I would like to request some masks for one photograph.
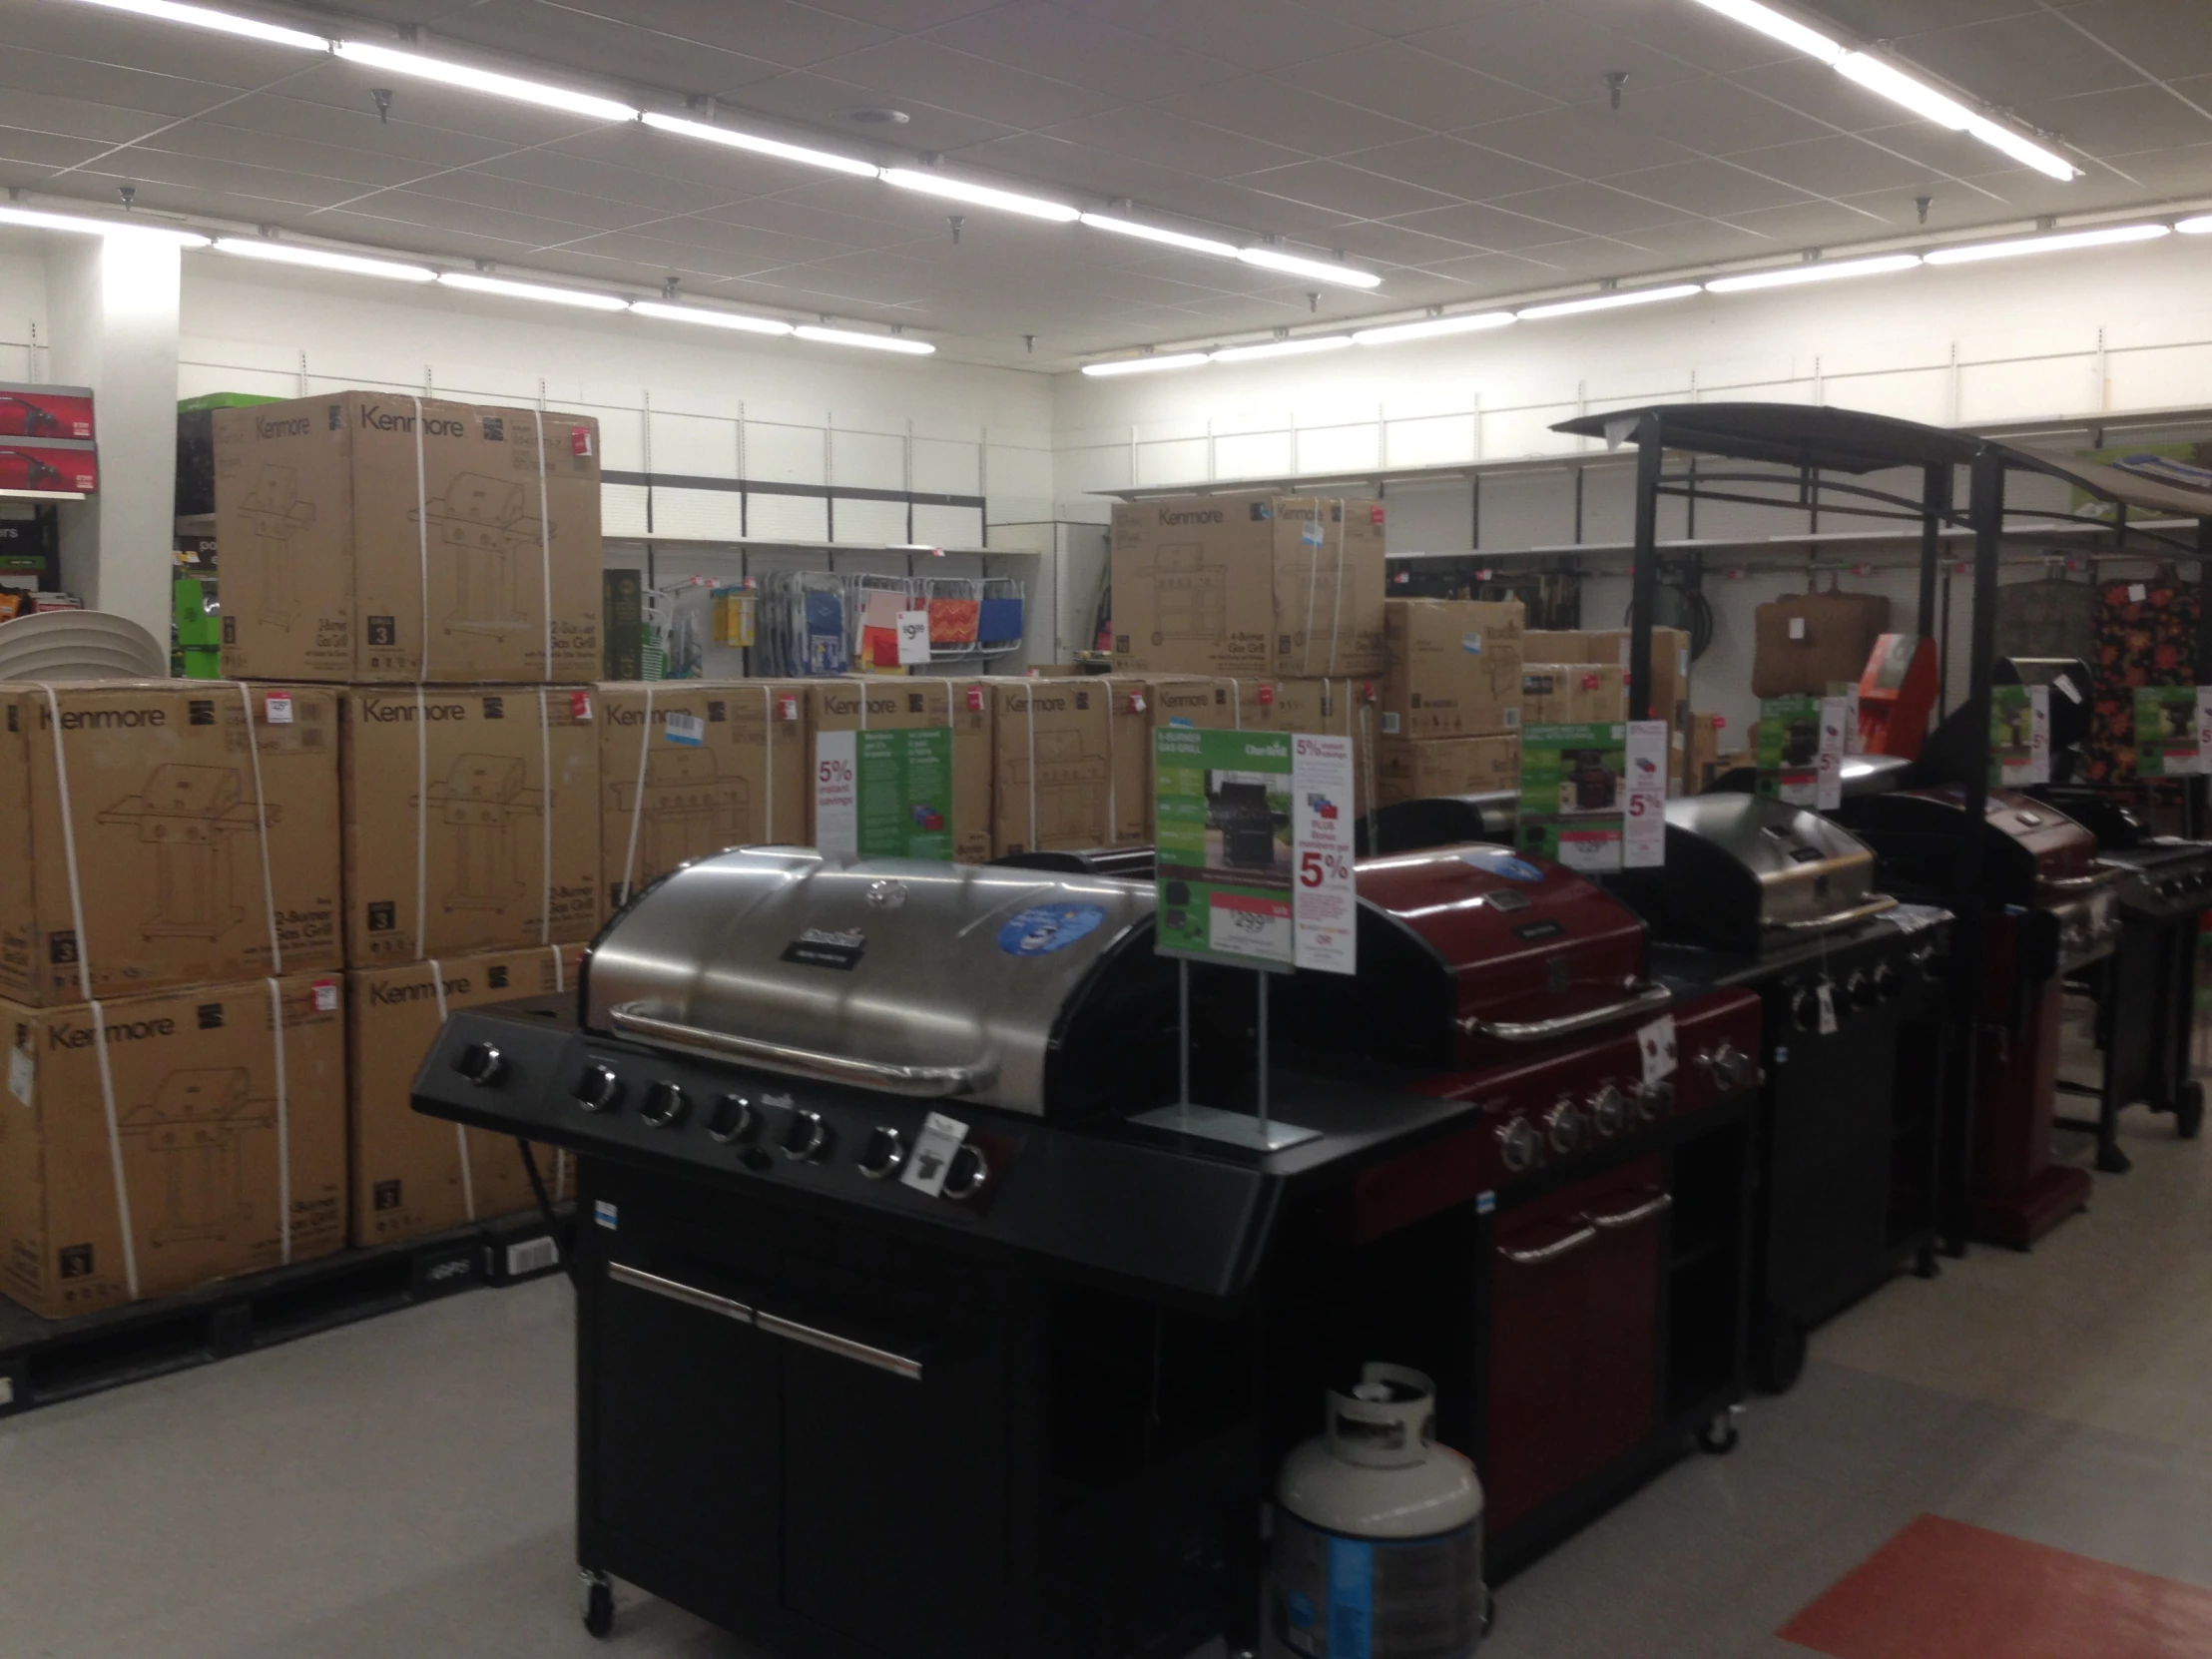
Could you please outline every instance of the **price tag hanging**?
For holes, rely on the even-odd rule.
[[[897,661],[900,666],[925,666],[931,661],[928,614],[926,610],[912,610],[896,613]]]

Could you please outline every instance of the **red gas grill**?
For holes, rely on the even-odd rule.
[[[1488,1492],[1486,1560],[1502,1574],[1572,1530],[1703,1433],[1714,1450],[1734,1443],[1729,1408],[1741,1398],[1745,1330],[1747,1108],[1756,1091],[1760,1035],[1758,998],[1735,990],[1679,1001],[1645,975],[1645,928],[1632,911],[1579,875],[1497,846],[1469,844],[1361,863],[1360,976],[1351,982],[1300,978],[1296,1029],[1360,1049],[1366,1059],[1429,1072],[1416,1091],[1477,1104],[1479,1116],[1443,1140],[1367,1172],[1354,1186],[1347,1224],[1355,1242],[1400,1235],[1469,1203],[1484,1217],[1470,1399],[1455,1403]],[[1674,1056],[1647,1068],[1643,1035],[1672,1038]]]
[[[1991,906],[1983,933],[1983,962],[1976,1036],[1976,1077],[1966,1176],[1970,1231],[1989,1241],[2022,1250],[2086,1204],[2093,1180],[2085,1170],[2052,1162],[2065,975],[2111,954],[2119,931],[2118,868],[2098,867],[2096,837],[2052,807],[2010,792],[1987,793],[1981,858],[1983,896]],[[1869,797],[1852,808],[1854,826],[1882,858],[1885,886],[1938,893],[1953,885],[1964,792],[1948,788]]]

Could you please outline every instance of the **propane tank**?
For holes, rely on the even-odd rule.
[[[1479,1646],[1485,1599],[1480,1560],[1481,1487],[1469,1459],[1434,1442],[1434,1384],[1424,1374],[1388,1365],[1368,1364],[1351,1393],[1329,1392],[1325,1433],[1293,1451],[1280,1475],[1263,1646],[1266,1659],[1467,1659]]]

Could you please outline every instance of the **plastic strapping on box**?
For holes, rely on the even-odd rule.
[[[538,696],[540,718],[542,799],[541,808],[541,942],[550,944],[554,814],[556,795],[551,764],[550,715],[547,690],[541,686]]]
[[[1379,854],[1381,847],[1378,817],[1379,805],[1376,745],[1371,724],[1372,704],[1362,700],[1357,703],[1357,717],[1361,734],[1357,744],[1362,754],[1361,765],[1366,775],[1369,825],[1369,842],[1372,854]],[[1356,696],[1352,689],[1352,683],[1348,681],[1348,698]]]
[[[1241,699],[1241,682],[1232,677],[1228,682],[1231,691],[1235,728],[1238,732],[1243,730]]]
[[[456,1121],[454,1127],[456,1138],[465,1217],[472,1224],[478,1219],[468,1136],[466,1126]],[[433,987],[439,1028],[443,1030],[448,1018],[448,1008],[441,960],[432,959],[427,963],[433,976]]]
[[[1034,707],[1036,692],[1033,681],[1027,690],[1025,707],[1027,714],[1027,783],[1029,827],[1028,847],[1031,852],[1039,851],[1037,831],[1037,775]]]
[[[774,792],[776,770],[774,754],[775,713],[773,687],[765,682],[762,686],[764,702],[765,798],[761,844],[769,844],[775,841]]]
[[[552,682],[554,660],[550,541],[550,501],[545,453],[546,433],[545,417],[542,412],[538,416],[536,436],[540,498],[541,564],[545,618],[545,651],[543,680]]]
[[[415,920],[414,945],[419,957],[426,945],[427,835],[428,807],[427,742],[427,723],[424,693],[419,681],[415,690],[417,752],[417,788],[416,793],[417,821],[415,841],[417,902]]]
[[[246,718],[246,745],[252,760],[255,794],[254,806],[261,857],[261,868],[270,937],[271,963],[274,973],[280,976],[283,971],[277,917],[275,904],[269,829],[270,811],[266,800],[258,740],[255,729],[252,687],[242,683],[239,687]]]
[[[133,1219],[123,1153],[103,1007],[98,999],[87,997],[93,1020],[97,1062],[123,1251],[127,1290],[134,1301],[140,1295],[140,1280],[136,1255]]]
[[[1116,722],[1116,694],[1113,675],[1103,677],[1107,698],[1106,739],[1106,766],[1108,793],[1107,840],[1110,845],[1118,839],[1119,828],[1114,730]]]
[[[1309,580],[1309,608],[1303,640],[1300,673],[1309,676],[1312,671],[1312,647],[1314,636],[1314,625],[1322,560],[1321,555],[1326,543],[1318,515],[1321,507],[1320,498],[1315,499],[1316,516],[1311,526],[1321,538],[1309,543],[1305,540],[1305,531],[1301,531],[1301,547],[1310,547],[1313,555]]]
[[[1338,665],[1338,650],[1342,600],[1347,578],[1349,502],[1340,502],[1338,510],[1339,538],[1338,557],[1333,583],[1333,597],[1331,643],[1328,659],[1324,666],[1324,675],[1330,674]]]
[[[281,1262],[288,1266],[292,1259],[292,1218],[290,1157],[288,1133],[288,1088],[287,1061],[281,993],[278,979],[272,977],[265,981],[270,991],[276,1090],[276,1120],[278,1168],[278,1224]]]
[[[622,902],[627,903],[633,889],[636,857],[644,809],[644,797],[653,726],[653,718],[656,689],[652,682],[646,685],[643,732],[621,886]]]
[[[569,1155],[565,1148],[555,1147],[554,1152],[554,1179],[552,1196],[556,1203],[567,1198]],[[556,994],[565,993],[565,966],[561,946],[551,944],[548,948],[552,957]]]
[[[420,586],[421,641],[418,659],[417,686],[427,682],[430,677],[430,573],[426,477],[423,425],[425,416],[422,397],[412,396],[414,411],[414,429],[417,494],[416,521],[417,525]]]

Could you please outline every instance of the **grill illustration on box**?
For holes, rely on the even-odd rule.
[[[299,614],[293,562],[287,555],[290,540],[312,528],[318,515],[315,505],[298,500],[296,468],[273,463],[263,465],[255,490],[241,504],[241,515],[259,544],[265,572],[257,615],[262,622],[288,630]]]
[[[1016,756],[1005,763],[1003,777],[1033,819],[1035,844],[1089,833],[1104,814],[1109,782],[1109,764],[1105,754],[1087,752],[1082,731],[1039,731],[1033,738],[1034,784],[1030,757]]]
[[[751,791],[743,777],[722,778],[715,752],[706,749],[670,748],[649,752],[642,785],[635,779],[617,781],[612,785],[619,814],[625,820],[637,814],[635,869],[658,871],[737,845],[746,837]]]
[[[518,828],[546,811],[546,792],[527,788],[523,761],[516,757],[465,753],[456,759],[443,780],[430,786],[427,801],[451,832],[453,884],[441,901],[446,910],[503,909],[523,895],[526,885],[521,872]]]
[[[102,826],[136,826],[141,843],[153,846],[156,912],[142,923],[142,936],[218,938],[247,918],[247,909],[236,901],[240,836],[277,822],[277,809],[250,801],[245,776],[236,769],[165,762],[150,774],[141,794],[117,802],[97,816]]]
[[[524,484],[466,472],[453,479],[444,496],[427,502],[426,521],[431,545],[448,553],[456,582],[456,605],[443,621],[447,631],[501,635],[531,625],[532,620],[517,601],[518,559],[526,556],[534,570],[544,555],[546,529],[541,516],[529,513],[530,499]]]
[[[159,1216],[151,1230],[154,1243],[165,1244],[220,1239],[254,1219],[242,1176],[241,1144],[248,1134],[274,1123],[276,1101],[252,1098],[251,1074],[245,1067],[180,1070],[164,1078],[152,1101],[124,1113],[118,1123],[124,1137],[159,1164]]]
[[[1228,607],[1226,564],[1205,562],[1206,548],[1201,544],[1175,544],[1159,548],[1154,577],[1158,624],[1150,639],[1156,647],[1170,639],[1221,642],[1226,635]]]

